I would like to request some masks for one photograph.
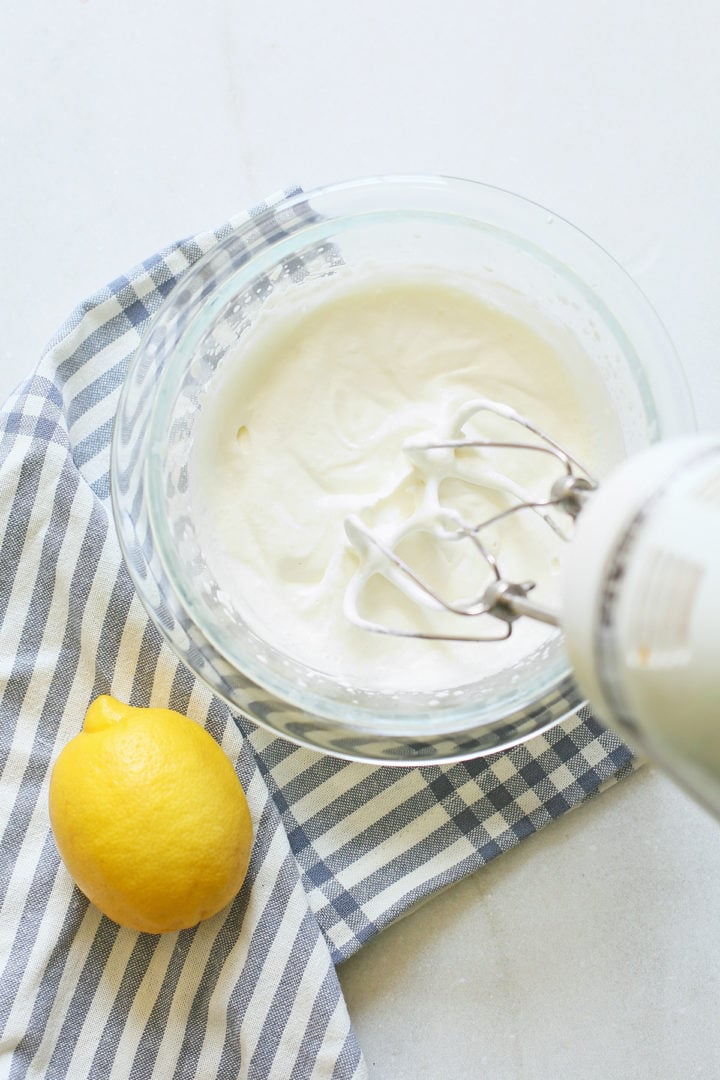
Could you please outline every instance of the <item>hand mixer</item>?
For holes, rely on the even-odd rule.
[[[501,403],[479,398],[462,407],[452,421],[450,437],[405,442],[404,450],[429,478],[423,509],[409,524],[389,532],[370,527],[355,515],[346,521],[346,532],[360,559],[344,600],[348,619],[367,631],[420,638],[471,642],[498,641],[510,636],[517,618],[530,618],[560,627],[578,684],[600,718],[656,761],[720,817],[720,436],[693,436],[658,444],[623,463],[600,484],[575,458],[528,418]],[[500,557],[485,538],[495,525],[531,513],[568,543],[563,560],[559,610],[533,600],[534,581],[515,581],[503,576]],[[422,577],[397,551],[411,532],[425,532],[438,545],[470,542],[486,570],[482,588],[468,598],[449,597]],[[395,627],[370,620],[361,613],[362,592],[374,574],[382,574],[417,606],[457,617],[458,631]],[[499,494],[507,505],[476,523],[443,504],[440,488],[444,479],[467,475],[462,461],[470,452],[482,458],[482,468],[472,474],[472,484]],[[558,474],[540,499],[491,464],[497,450],[541,455],[553,462]],[[496,416],[524,431],[522,439],[477,438],[464,432],[469,420]],[[467,624],[487,627],[467,632]]]

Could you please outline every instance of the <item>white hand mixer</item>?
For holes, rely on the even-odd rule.
[[[623,463],[601,485],[562,447],[530,420],[503,404],[479,398],[462,408],[452,422],[452,438],[407,442],[404,448],[414,461],[440,464],[430,476],[423,514],[390,533],[369,527],[355,515],[346,521],[346,531],[360,561],[345,598],[345,614],[357,625],[372,632],[453,641],[496,641],[509,637],[518,617],[532,618],[561,627],[578,684],[600,718],[656,761],[720,817],[720,436],[694,436],[658,444]],[[556,534],[569,541],[563,560],[561,602],[557,612],[533,599],[534,582],[507,580],[485,534],[499,523],[527,513],[539,516]],[[488,579],[479,592],[466,599],[449,598],[423,578],[397,551],[410,532],[429,533],[437,544],[471,542],[482,560]],[[374,574],[381,574],[417,605],[458,617],[459,631],[417,629],[384,625],[361,615],[361,596]],[[507,506],[478,523],[443,505],[440,484],[449,476],[464,476],[468,451],[482,457],[484,465],[471,483],[502,494]],[[509,476],[492,468],[492,453],[518,450],[551,458],[559,471],[545,498],[534,497]],[[463,431],[470,419],[485,414],[524,428],[523,441],[477,438]],[[486,625],[489,631],[467,633],[468,622]]]

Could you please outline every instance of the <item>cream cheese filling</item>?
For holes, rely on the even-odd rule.
[[[487,568],[469,542],[439,541],[431,520],[439,504],[469,521],[479,521],[507,505],[506,498],[479,482],[490,469],[511,477],[522,489],[546,495],[557,472],[537,455],[519,451],[412,452],[408,445],[452,432],[459,412],[476,398],[497,400],[528,416],[590,468],[602,470],[621,456],[621,438],[599,380],[581,353],[485,301],[464,284],[408,276],[337,282],[261,318],[224,360],[207,391],[195,428],[190,475],[198,538],[211,574],[260,637],[308,666],[358,687],[389,691],[437,689],[462,685],[515,665],[539,649],[554,631],[523,619],[509,641],[492,645],[413,640],[375,635],[352,625],[344,612],[345,597],[363,566],[345,528],[349,517],[387,537],[403,537],[398,550],[419,574],[451,600],[473,597],[488,579]],[[524,512],[493,531],[487,539],[507,578],[536,580],[538,599],[556,601],[563,542],[536,515]],[[380,573],[365,583],[357,599],[364,616],[397,628],[485,634],[497,631],[498,624],[439,614],[413,603]],[[520,435],[482,412],[469,420],[465,433],[502,438]]]

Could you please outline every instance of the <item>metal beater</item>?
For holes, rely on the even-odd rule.
[[[505,404],[481,397],[465,404],[450,421],[450,438],[405,442],[403,450],[420,466],[443,454],[443,479],[468,477],[457,470],[456,455],[458,451],[520,451],[548,456],[557,466],[558,476],[551,484],[546,498],[533,498],[513,479],[489,465],[470,481],[477,486],[503,495],[511,505],[479,522],[470,522],[443,505],[438,489],[438,477],[429,472],[428,487],[430,495],[426,513],[394,533],[389,540],[354,515],[345,521],[346,533],[361,562],[347,589],[344,605],[345,615],[353,624],[375,633],[429,640],[470,641],[499,641],[510,637],[515,620],[524,615],[552,625],[559,625],[559,613],[533,600],[529,595],[536,585],[533,581],[513,582],[503,575],[499,559],[484,541],[483,534],[503,520],[528,512],[535,514],[562,540],[570,540],[570,534],[555,518],[550,511],[561,511],[574,521],[598,482],[578,460],[531,420]],[[449,599],[417,574],[398,553],[399,545],[414,532],[431,533],[439,544],[467,541],[473,545],[491,578],[479,594],[462,601]],[[488,634],[433,632],[393,627],[365,618],[360,611],[360,599],[369,579],[380,573],[413,602],[431,609],[469,618],[490,617],[500,623]],[[536,441],[511,441],[468,436],[464,431],[471,420],[483,414],[491,414],[534,435]]]

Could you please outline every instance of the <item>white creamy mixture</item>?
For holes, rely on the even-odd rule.
[[[349,516],[387,539],[424,516],[432,477],[447,476],[437,487],[443,504],[475,523],[511,505],[506,497],[484,491],[476,481],[490,466],[544,498],[559,470],[540,455],[515,451],[407,452],[403,444],[450,434],[459,410],[476,398],[495,399],[525,414],[592,469],[619,457],[621,436],[606,421],[611,410],[601,406],[602,388],[580,356],[569,363],[558,348],[525,324],[486,304],[466,288],[409,277],[325,287],[321,295],[305,289],[296,306],[261,318],[215,375],[197,421],[191,465],[191,483],[200,543],[217,582],[260,637],[309,666],[361,688],[388,690],[429,690],[461,685],[514,664],[541,646],[552,630],[526,619],[517,624],[511,641],[492,645],[422,641],[376,635],[352,625],[342,611],[348,584],[356,581],[360,560],[344,527]],[[563,544],[535,514],[525,512],[486,536],[506,578],[537,581],[537,598],[553,602]],[[397,550],[416,572],[451,600],[478,595],[489,580],[487,568],[470,542],[441,541],[421,529],[413,530]],[[361,590],[357,602],[364,617],[394,627],[485,634],[499,631],[498,622],[441,615],[412,602],[384,577],[375,574]],[[523,430],[480,412],[465,427],[466,434],[517,440]]]

